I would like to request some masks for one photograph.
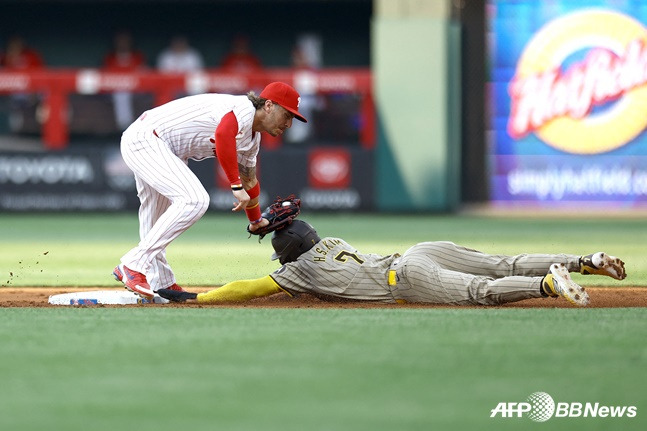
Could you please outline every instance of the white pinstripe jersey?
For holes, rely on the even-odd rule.
[[[238,132],[236,136],[236,144],[238,163],[248,167],[256,166],[256,158],[259,150],[260,140],[260,133],[252,133],[252,126],[256,109],[246,95],[239,96],[235,95],[208,93],[180,98],[147,111],[140,116],[133,126],[154,129],[158,136],[168,144],[173,152],[181,159],[194,159],[199,160],[215,156],[214,151],[215,147],[212,141],[216,129],[224,115],[232,110],[238,121]]]
[[[340,238],[326,237],[321,240],[307,252],[302,254],[296,261],[285,264],[271,275],[278,285],[289,294],[309,293],[319,297],[384,302],[391,303],[395,302],[388,285],[388,270],[396,255],[383,256],[375,254],[363,254]]]

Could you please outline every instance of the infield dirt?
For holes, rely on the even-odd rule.
[[[91,307],[190,307],[196,308],[216,307],[226,307],[295,308],[483,308],[479,306],[472,307],[426,304],[387,304],[351,301],[347,302],[328,302],[309,295],[301,295],[295,298],[291,298],[284,294],[279,294],[264,298],[257,299],[244,303],[237,303],[214,305],[176,303],[166,304],[112,305],[95,305]],[[0,290],[0,307],[62,307],[58,305],[52,305],[48,303],[49,296],[62,293],[92,290],[114,290],[106,287],[94,288],[75,288],[58,287],[54,288],[28,287],[23,288],[3,287]],[[591,303],[588,308],[647,307],[647,288],[639,287],[612,288],[598,287],[590,287],[586,289],[591,298]],[[546,298],[544,299],[531,299],[503,305],[499,307],[532,308],[576,308],[562,298]],[[204,287],[200,288],[194,287],[191,291],[202,292],[213,289]]]

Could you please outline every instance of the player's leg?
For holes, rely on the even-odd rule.
[[[582,256],[567,254],[522,254],[513,256],[503,255],[490,255],[449,242],[431,242],[420,244],[440,265],[448,269],[495,277],[512,275],[533,276],[544,274],[546,269],[553,263],[564,264],[568,272],[579,272],[585,275],[603,275],[619,280],[626,278],[625,264],[621,259],[603,252],[599,252]]]
[[[418,244],[411,248],[421,253],[428,255],[442,268],[454,271],[496,278],[511,276],[543,276],[548,272],[551,264],[556,263],[564,264],[570,272],[580,272],[580,256],[567,254],[523,254],[511,256],[507,255],[492,255],[445,241],[436,242],[426,242]]]
[[[396,286],[392,289],[395,299],[403,299],[409,302],[421,302],[464,305],[495,305],[543,296],[540,287],[543,277],[530,277],[514,276],[502,278],[494,278],[446,269],[437,264],[434,259],[424,253],[410,249],[401,259],[399,278]]]
[[[589,304],[589,297],[587,292],[583,288],[573,281],[568,271],[564,265],[560,264],[552,264],[550,268],[550,273],[543,278],[541,286],[544,295],[553,297],[562,296],[570,302],[578,306],[585,306]]]
[[[159,215],[148,231],[141,239],[139,245],[131,250],[122,258],[122,262],[128,267],[144,274],[148,274],[154,262],[171,242],[201,218],[208,208],[209,202],[209,196],[199,180],[182,160],[173,154],[165,143],[151,133],[139,135],[137,144],[134,149],[130,147],[124,151],[122,143],[122,152],[125,162],[135,173],[141,182],[167,198],[171,203],[165,211]],[[146,140],[146,145],[142,144],[141,140]]]
[[[589,297],[585,290],[571,279],[569,272],[564,264],[551,264],[548,273],[541,277],[512,276],[493,279],[488,277],[476,276],[470,279],[470,274],[457,273],[466,276],[468,298],[467,303],[475,303],[483,305],[498,305],[517,301],[525,299],[551,296],[555,297],[560,296],[577,306],[585,306],[589,304]],[[451,283],[457,279],[456,272],[441,269],[440,278],[451,288]],[[450,291],[454,296],[461,291]]]
[[[136,183],[138,196],[140,200],[139,217],[140,229],[139,227],[140,241],[143,240],[162,214],[167,210],[171,203],[169,199],[159,193],[142,180],[136,175]],[[166,251],[162,250],[152,264],[147,276],[147,280],[152,289],[156,290],[170,286],[175,283],[175,277],[171,268],[166,258]]]
[[[150,284],[155,291],[161,288],[167,288],[176,283],[176,279],[171,267],[166,258],[166,250],[162,250],[158,255],[152,265],[154,278],[150,280]]]
[[[625,263],[620,259],[603,252],[597,252],[582,257],[580,261],[581,266],[579,272],[585,275],[603,275],[611,277],[618,280],[622,280],[626,278]]]
[[[398,282],[392,289],[395,298],[415,302],[443,303],[464,305],[468,304],[497,305],[532,298],[555,296],[561,296],[577,306],[586,306],[590,300],[582,287],[576,284],[570,277],[568,270],[564,264],[552,264],[539,276],[509,276],[497,278],[450,270],[439,265],[428,253],[424,246],[408,249],[393,269],[398,272]]]

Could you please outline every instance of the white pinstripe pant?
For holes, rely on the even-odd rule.
[[[539,287],[542,279],[549,271],[549,266],[553,263],[564,263],[569,271],[579,271],[579,256],[563,254],[523,254],[514,256],[498,255],[490,255],[445,241],[419,243],[407,250],[402,257],[391,266],[398,275],[397,285],[392,289],[395,298],[413,302],[496,305],[541,296]]]
[[[210,199],[209,195],[197,177],[189,168],[186,161],[176,156],[165,142],[153,134],[153,130],[144,128],[137,121],[124,132],[121,141],[121,150],[124,161],[134,173],[136,182],[138,196],[140,200],[139,217],[140,243],[121,258],[121,262],[129,268],[145,274],[152,290],[169,287],[177,281],[166,258],[166,247],[175,239],[201,218],[208,208]]]

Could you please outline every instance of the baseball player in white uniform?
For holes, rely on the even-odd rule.
[[[139,211],[140,243],[125,254],[113,272],[114,278],[123,282],[126,288],[146,298],[152,298],[156,291],[163,288],[181,290],[165,256],[166,247],[202,217],[211,203],[209,195],[197,177],[188,167],[188,159],[200,160],[215,156],[229,179],[234,199],[233,211],[245,210],[252,231],[268,223],[261,215],[259,204],[260,185],[256,176],[256,164],[262,131],[277,137],[292,125],[293,118],[308,122],[298,111],[300,97],[295,89],[283,82],[273,82],[266,86],[258,97],[252,91],[246,95],[204,94],[185,97],[146,111],[124,131],[121,141],[121,150],[124,161],[134,173],[138,195],[141,203]]]
[[[306,293],[325,299],[369,301],[387,303],[425,303],[467,305],[497,305],[532,298],[561,296],[577,306],[586,306],[589,302],[588,294],[570,278],[569,272],[603,275],[621,280],[626,277],[624,262],[603,252],[582,256],[563,254],[525,254],[514,256],[490,255],[445,241],[423,242],[408,249],[402,256],[395,254],[385,256],[361,253],[342,239],[333,237],[320,238],[312,226],[302,220],[294,220],[289,226],[273,233],[272,244],[275,252],[271,258],[278,259],[282,266],[270,275],[259,279],[231,282],[220,288],[199,294],[161,289],[159,295],[172,301],[196,300],[201,303],[216,303],[247,300],[283,292],[291,296]]]

